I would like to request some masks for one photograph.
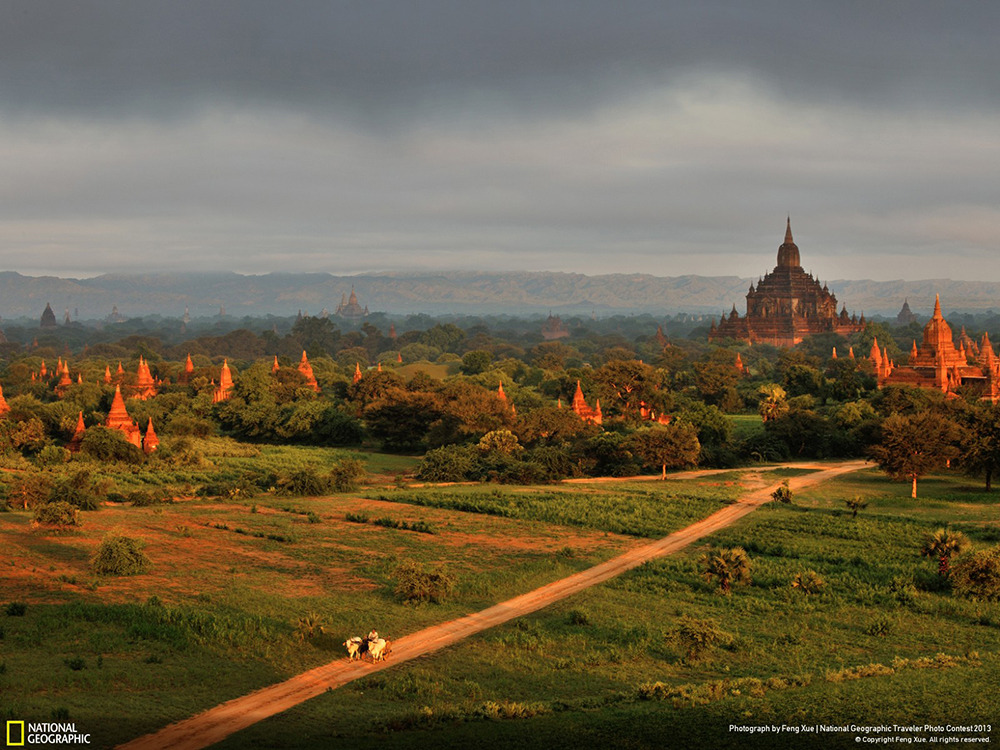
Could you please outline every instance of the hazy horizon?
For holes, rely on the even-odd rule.
[[[927,1],[814,7],[782,0],[743,5],[629,2],[371,3],[343,6],[320,2],[179,2],[145,4],[9,2],[0,31],[0,148],[7,178],[0,184],[0,269],[81,279],[111,272],[190,271],[375,273],[389,271],[548,271],[754,277],[770,270],[789,214],[805,268],[821,279],[999,279],[1000,188],[993,169],[1000,151],[994,130],[1000,108],[1000,52],[993,41],[1000,5],[946,6]]]

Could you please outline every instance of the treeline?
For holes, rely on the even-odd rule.
[[[722,467],[790,459],[867,456],[885,441],[887,420],[925,414],[957,427],[949,439],[964,463],[972,467],[971,435],[980,435],[993,406],[980,404],[974,390],[950,401],[933,392],[899,388],[878,389],[867,354],[875,337],[893,353],[894,335],[909,336],[912,331],[873,324],[849,340],[834,335],[813,337],[791,351],[735,342],[725,345],[659,336],[655,331],[628,339],[619,333],[539,342],[502,331],[444,323],[391,335],[370,323],[344,333],[328,319],[303,317],[284,335],[239,330],[174,346],[138,335],[90,347],[69,363],[73,382],[56,395],[52,370],[59,353],[45,346],[8,359],[0,377],[11,410],[0,424],[0,453],[49,462],[61,456],[82,411],[87,429],[104,423],[116,383],[105,383],[106,368],[115,374],[121,361],[123,390],[127,396],[141,355],[160,382],[158,395],[148,400],[127,400],[129,414],[143,428],[151,418],[167,452],[184,455],[170,440],[223,434],[250,441],[345,446],[364,444],[391,452],[426,454],[421,475],[431,481],[540,481],[568,476],[621,475],[693,464]],[[569,407],[579,387],[591,408],[600,401],[603,425],[582,420]],[[224,356],[236,380],[230,399],[216,404],[213,397]],[[296,367],[305,350],[321,391],[313,390]],[[184,376],[184,360],[190,352],[195,372]],[[49,375],[40,376],[43,359]]]

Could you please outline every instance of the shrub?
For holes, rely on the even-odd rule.
[[[417,473],[418,478],[425,481],[438,482],[455,482],[469,480],[478,470],[478,453],[474,447],[452,445],[430,450],[424,455]]]
[[[590,619],[586,612],[576,609],[569,611],[567,619],[569,624],[584,626],[590,625]]]
[[[368,522],[369,518],[368,514],[360,513],[345,513],[345,520],[349,522],[356,523],[364,524]]]
[[[356,489],[365,476],[364,464],[359,459],[344,459],[333,465],[329,478],[330,484],[335,491],[342,492],[352,491]]]
[[[678,642],[685,651],[687,658],[696,659],[709,649],[715,645],[732,643],[733,638],[731,634],[721,629],[717,620],[713,619],[698,619],[685,616],[680,618],[679,623],[673,634],[674,639]]]
[[[130,502],[133,507],[144,507],[162,504],[173,503],[172,498],[167,495],[161,490],[157,491],[147,490],[136,490],[127,494],[124,498],[126,502]]]
[[[235,479],[223,479],[203,485],[199,491],[201,495],[233,499],[242,498],[250,499],[256,496],[259,488],[249,475],[244,474]]]
[[[67,462],[70,456],[69,451],[59,446],[50,445],[44,447],[35,455],[34,460],[36,465],[44,467],[61,465]]]
[[[849,511],[852,511],[852,518],[856,517],[859,511],[865,509],[869,503],[858,496],[855,497],[850,499],[846,499],[845,503]]]
[[[773,500],[783,503],[788,504],[792,503],[792,491],[789,486],[789,482],[786,478],[781,485],[772,492],[771,496]]]
[[[865,633],[872,636],[885,636],[890,634],[893,628],[893,623],[887,616],[880,615],[870,622],[865,629]]]
[[[749,583],[751,562],[744,548],[737,547],[735,548],[725,548],[703,555],[701,562],[704,577],[708,580],[718,579],[720,590],[723,594],[729,594],[734,583]]]
[[[21,617],[26,614],[27,604],[23,602],[9,602],[5,609],[5,615],[12,617]]]
[[[396,582],[395,593],[406,602],[428,602],[439,603],[445,600],[451,593],[455,584],[454,579],[449,575],[438,570],[430,572],[424,572],[414,561],[407,561],[397,566],[393,574],[393,578]]]
[[[323,619],[319,614],[311,613],[307,615],[299,618],[296,627],[296,635],[299,640],[305,641],[325,633],[325,625]]]
[[[811,569],[802,573],[797,574],[792,580],[792,587],[806,594],[816,594],[822,589],[825,583],[817,573]]]
[[[330,485],[329,481],[321,477],[311,469],[302,469],[292,473],[284,484],[283,489],[287,494],[302,496],[315,496],[323,494],[328,491]]]
[[[95,573],[105,575],[118,575],[122,576],[142,573],[149,569],[150,563],[149,558],[141,551],[145,543],[141,540],[128,537],[112,531],[102,541],[92,561],[92,567]]]
[[[79,656],[74,656],[76,657],[64,659],[64,664],[72,670],[77,671],[84,669],[86,664],[83,658]]]
[[[951,581],[953,589],[957,594],[971,599],[991,601],[1000,599],[1000,546],[979,551],[961,558],[951,569]]]
[[[79,526],[78,509],[68,502],[58,501],[35,506],[33,521],[35,525],[59,527]]]

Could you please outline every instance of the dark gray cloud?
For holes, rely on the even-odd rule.
[[[994,260],[1000,216],[997,139],[1000,3],[870,2],[414,2],[49,2],[6,2],[0,9],[0,262],[9,270],[86,273],[151,268],[192,269],[360,271],[405,268],[565,269],[586,272],[749,274],[768,269],[790,211],[806,263],[824,278],[952,275],[1000,277]]]
[[[547,1],[471,2],[467,0],[274,2],[270,0],[199,0],[88,2],[27,0],[5,3],[0,28],[0,97],[6,110],[77,113],[95,117],[151,114],[159,117],[223,103],[255,106],[265,103],[365,117],[384,125],[412,110],[430,114],[438,107],[476,97],[529,113],[591,106],[600,100],[701,73],[736,73],[761,80],[791,97],[861,99],[873,103],[926,104],[928,99],[965,107],[998,100],[996,29],[1000,24],[1000,6],[994,3],[884,2],[779,2]]]

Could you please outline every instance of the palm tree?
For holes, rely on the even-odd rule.
[[[740,547],[724,548],[704,555],[701,560],[704,575],[707,580],[717,579],[722,593],[729,594],[734,583],[749,582],[751,561],[744,549]]]
[[[968,548],[970,544],[969,540],[963,533],[942,528],[929,535],[925,539],[920,551],[922,556],[938,558],[939,564],[939,576],[948,577],[950,570],[950,559]]]

